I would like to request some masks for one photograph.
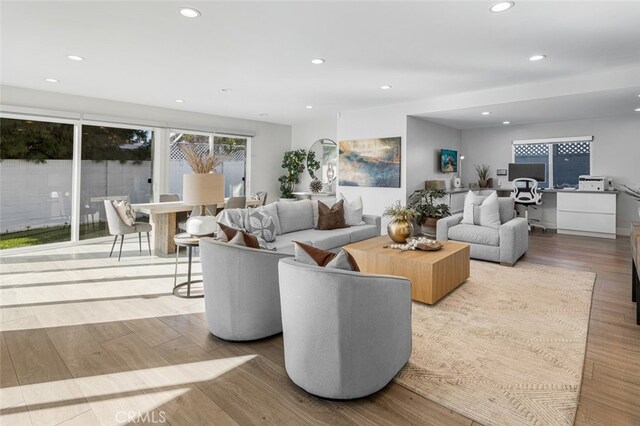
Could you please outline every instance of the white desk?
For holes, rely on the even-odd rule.
[[[571,234],[616,239],[616,199],[617,191],[589,191],[567,190],[550,190],[543,193],[557,193],[557,233],[562,234]]]

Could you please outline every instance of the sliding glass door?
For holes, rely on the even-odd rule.
[[[193,173],[186,160],[184,153],[181,148],[185,143],[193,143],[196,147],[196,151],[204,153],[209,152],[211,148],[212,138],[211,134],[171,130],[169,134],[169,183],[168,188],[170,193],[178,194],[182,200],[183,175]]]
[[[0,118],[0,178],[1,182],[0,205],[0,248],[4,249],[43,244],[70,241],[71,237],[71,217],[73,142],[74,125],[70,124],[31,120]]]
[[[246,167],[247,157],[248,139],[245,137],[226,135],[215,135],[214,140],[214,151],[223,157],[223,163],[219,168],[218,172],[223,173],[225,177],[225,197],[238,196],[246,195]]]
[[[153,132],[148,129],[143,129],[87,125],[82,125],[80,216],[80,240],[108,235],[108,231],[104,206],[104,200],[126,200],[132,203],[152,202],[152,155]],[[136,220],[149,220],[145,217],[140,217]]]

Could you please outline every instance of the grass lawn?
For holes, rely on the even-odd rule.
[[[29,246],[52,243],[70,241],[71,235],[70,225],[61,225],[63,226],[44,227],[15,232],[0,234],[0,250]],[[81,224],[80,229],[81,239],[86,239],[99,237],[109,235],[105,222],[98,222],[94,225],[90,224]]]

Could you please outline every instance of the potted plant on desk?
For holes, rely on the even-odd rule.
[[[415,190],[408,199],[408,206],[416,212],[415,218],[418,224],[422,225],[426,230],[425,234],[429,236],[435,236],[436,226],[439,219],[450,215],[450,210],[448,204],[442,203],[437,203],[437,199],[443,198],[445,194],[444,190],[432,189]]]
[[[474,166],[479,178],[478,184],[480,188],[487,188],[489,185],[489,181],[488,177],[489,171],[489,166],[484,164],[482,165],[474,165]]]

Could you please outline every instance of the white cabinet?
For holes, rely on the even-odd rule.
[[[611,238],[616,238],[616,192],[559,192],[557,194],[557,232],[559,233]]]

